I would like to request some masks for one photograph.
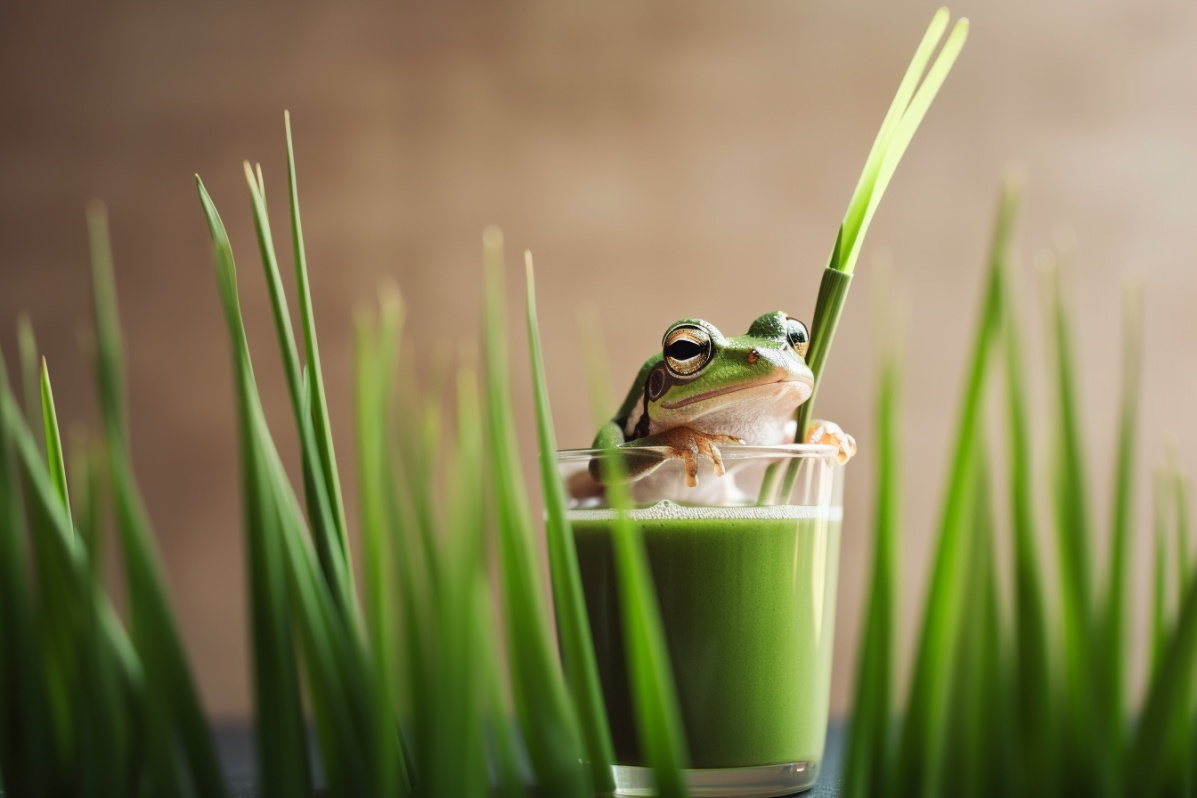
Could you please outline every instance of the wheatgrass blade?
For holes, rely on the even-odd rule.
[[[883,352],[878,396],[876,445],[877,461],[875,498],[873,563],[861,639],[857,657],[857,672],[852,717],[844,754],[842,794],[847,798],[888,795],[893,785],[890,734],[895,665],[895,644],[897,601],[897,540],[899,532],[900,467],[899,416],[901,365],[897,347],[891,346]]]
[[[478,380],[473,366],[460,365],[457,377],[456,447],[448,447],[453,460],[447,464],[446,523],[441,536],[440,558],[442,571],[436,605],[438,625],[437,644],[438,663],[434,684],[434,711],[431,721],[429,768],[421,775],[428,794],[434,796],[485,795],[487,785],[483,715],[486,675],[477,667],[478,627],[487,621],[480,613],[476,593],[485,593],[484,573],[484,540],[486,483],[483,462],[483,435]]]
[[[13,795],[38,795],[48,793],[49,759],[53,741],[49,724],[49,713],[30,581],[27,566],[29,553],[26,548],[24,503],[13,448],[13,430],[17,425],[12,419],[16,402],[9,387],[6,364],[0,353],[0,776],[3,787]]]
[[[1129,762],[1134,764],[1125,774],[1124,794],[1151,796],[1176,793],[1178,786],[1174,780],[1180,775],[1173,766],[1177,752],[1172,743],[1175,724],[1182,718],[1186,725],[1190,722],[1188,696],[1191,687],[1195,655],[1197,651],[1197,580],[1191,580],[1182,597],[1178,617],[1166,644],[1154,677],[1150,682],[1130,748]],[[1185,750],[1183,756],[1191,756],[1191,751]]]
[[[483,623],[476,627],[480,668],[484,675],[483,714],[487,762],[493,788],[489,794],[494,798],[519,798],[528,794],[526,786],[531,780],[525,759],[521,757],[517,726],[513,721],[513,714],[506,700],[507,692],[500,660],[498,636],[500,632],[494,623]],[[489,596],[490,588],[489,583],[484,590],[475,591],[477,618],[489,618]]]
[[[546,604],[531,537],[531,522],[519,464],[508,371],[505,284],[503,268],[502,235],[497,228],[488,228],[483,235],[486,272],[485,325],[486,392],[489,462],[499,529],[499,562],[513,696],[539,789],[549,796],[580,796],[588,793],[589,777],[579,764],[585,753],[577,718],[570,702],[553,648],[545,612]]]
[[[899,750],[899,783],[910,785],[932,784],[931,777],[938,772],[947,729],[943,727],[953,675],[950,664],[952,643],[959,631],[961,599],[967,567],[967,537],[971,528],[975,486],[976,451],[982,426],[985,385],[1002,319],[1002,271],[996,265],[999,259],[992,258],[972,349],[941,516],[939,536],[925,601],[922,627],[916,650]],[[993,248],[1003,247],[1013,228],[1009,207],[1003,203],[999,209]]]
[[[47,364],[43,357],[40,372],[40,383],[43,430],[49,473],[67,515],[67,527],[74,535],[75,529],[71,513],[71,506],[62,443]]]
[[[118,316],[106,217],[102,207],[96,205],[88,215],[92,247],[99,390],[115,500],[115,508],[127,583],[134,644],[144,662],[147,713],[150,725],[146,733],[151,746],[176,746],[176,751],[149,750],[146,757],[152,765],[158,764],[157,755],[170,762],[176,754],[187,766],[187,780],[200,795],[217,796],[226,793],[212,737],[201,708],[179,635],[168,602],[146,513],[132,470],[129,456]],[[173,789],[178,781],[165,767],[156,774],[164,789]]]
[[[539,459],[546,518],[545,526],[558,634],[566,676],[585,741],[594,790],[598,794],[606,794],[614,788],[611,767],[614,756],[582,587],[575,543],[566,513],[566,499],[563,484],[557,472],[555,460],[557,447],[544,368],[537,314],[534,276],[531,252],[525,253],[527,292],[527,328],[536,410],[537,430],[540,449]]]
[[[290,318],[290,312],[280,274],[262,188],[252,167],[246,162],[244,167],[249,188],[260,252],[270,296],[275,325],[301,447],[304,490],[307,501],[312,535],[325,577],[330,583],[343,612],[353,612],[352,575],[348,557],[347,543],[342,529],[338,528],[328,484],[335,479],[335,474],[325,475],[314,425],[309,411],[311,397],[305,385]]]
[[[1137,287],[1128,286],[1124,293],[1124,317],[1121,353],[1120,391],[1111,519],[1110,546],[1107,562],[1108,571],[1102,633],[1103,649],[1096,661],[1101,665],[1104,682],[1100,690],[1107,715],[1104,722],[1112,737],[1111,743],[1117,752],[1114,758],[1121,759],[1126,723],[1124,711],[1126,685],[1127,617],[1127,582],[1132,553],[1129,544],[1133,499],[1134,476],[1136,472],[1136,448],[1138,411],[1142,382],[1143,335],[1142,330],[1142,293]]]
[[[1054,365],[1049,382],[1054,383],[1051,447],[1054,522],[1058,554],[1061,635],[1063,644],[1064,712],[1061,719],[1064,724],[1062,762],[1071,775],[1072,786],[1086,793],[1102,795],[1116,793],[1116,763],[1111,748],[1114,733],[1098,707],[1100,682],[1093,664],[1101,653],[1097,646],[1097,628],[1093,602],[1092,565],[1089,543],[1092,528],[1089,518],[1087,482],[1082,442],[1071,333],[1072,329],[1060,280],[1059,266],[1053,262],[1045,271],[1048,299],[1048,321]]]
[[[361,506],[362,568],[366,626],[374,668],[379,678],[380,702],[386,707],[397,708],[398,653],[393,615],[395,600],[394,558],[386,498],[387,464],[385,448],[388,440],[389,378],[397,332],[387,320],[377,331],[364,319],[359,317],[357,328],[357,353],[356,382],[357,386],[358,480]],[[395,735],[396,729],[381,727],[378,733],[384,737]],[[377,719],[386,718],[385,713],[377,713]]]
[[[611,534],[618,586],[620,614],[636,730],[645,760],[652,769],[655,794],[664,798],[689,795],[688,784],[683,771],[688,761],[683,725],[658,603],[647,554],[640,531],[626,513],[633,506],[626,487],[624,464],[616,449],[612,446],[599,456],[600,473],[609,504],[615,511]],[[607,416],[611,392],[606,380],[608,362],[598,330],[593,327],[585,342],[591,395],[596,424],[601,424]]]
[[[252,421],[248,409],[249,387],[240,383],[252,377],[252,367],[242,320],[232,316],[238,309],[235,265],[227,232],[202,182],[197,176],[197,188],[215,246],[216,276],[230,336],[236,381],[246,555],[247,588],[251,617],[255,711],[255,731],[259,786],[264,796],[309,795],[312,789],[306,731],[291,622],[284,561],[279,542],[278,518],[269,500],[269,485],[259,451],[253,445]]]
[[[1002,327],[1005,373],[1007,463],[1014,586],[1013,644],[1015,649],[1014,685],[1017,714],[1020,790],[1024,794],[1055,795],[1052,783],[1055,737],[1053,731],[1054,711],[1052,703],[1046,612],[1037,542],[1031,424],[1026,388],[1028,376],[1023,359],[1022,321],[1018,316],[1010,248],[1013,235],[1010,231],[992,251],[1004,276]],[[1007,180],[1002,197],[1007,224],[1013,224],[1022,198],[1019,185]]]
[[[811,344],[807,359],[814,378],[814,392],[796,411],[796,439],[803,440],[812,415],[825,360],[832,344],[862,244],[876,209],[900,161],[930,106],[954,64],[967,38],[968,24],[966,19],[958,20],[932,63],[932,54],[946,29],[949,15],[942,7],[934,16],[907,69],[868,156],[842,222],[827,266],[823,275],[811,324]],[[787,468],[783,491],[792,487],[797,474],[797,464],[795,460]],[[766,487],[772,487],[771,473],[766,480]]]
[[[887,118],[874,146],[880,149],[880,157],[872,163],[876,171],[868,182],[863,181],[866,197],[849,206],[853,213],[845,219],[845,234],[843,243],[846,247],[839,268],[849,273],[853,272],[863,240],[876,209],[903,156],[931,105],[951,70],[967,39],[969,25],[967,19],[960,19],[953,27],[936,58],[931,63],[908,104],[901,108],[900,116]],[[907,76],[913,71],[920,76],[931,52],[925,47],[933,32],[936,42],[946,25],[946,9],[941,9],[933,20],[932,25],[909,67]],[[899,91],[906,89],[908,77],[904,79]]]
[[[1166,543],[1168,531],[1170,506],[1167,473],[1161,469],[1157,469],[1153,479],[1153,519],[1155,559],[1153,576],[1151,641],[1151,665],[1150,672],[1153,678],[1158,672],[1161,660],[1167,640],[1167,598],[1168,570],[1166,566]]]
[[[1188,760],[1192,756],[1191,729],[1193,708],[1194,678],[1193,670],[1191,665],[1189,673],[1182,678],[1170,723],[1168,738],[1169,755],[1167,787],[1174,792],[1189,790],[1184,781],[1188,774]],[[1178,601],[1184,596],[1193,580],[1191,563],[1188,551],[1189,528],[1188,517],[1188,490],[1184,476],[1178,469],[1174,469],[1172,481],[1176,542]],[[1182,610],[1178,605],[1177,611],[1178,619]]]
[[[297,294],[304,337],[306,366],[310,375],[310,411],[320,463],[320,474],[324,481],[331,508],[338,543],[348,561],[347,531],[342,493],[339,481],[317,339],[298,199],[296,173],[290,116],[289,111],[284,113],[285,121],[292,244],[295,263]],[[259,170],[259,183],[263,182]],[[352,578],[352,570],[347,573]]]

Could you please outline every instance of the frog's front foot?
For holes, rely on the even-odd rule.
[[[654,446],[669,449],[671,457],[683,459],[687,487],[697,486],[697,477],[700,457],[705,457],[711,460],[713,472],[716,476],[722,476],[725,472],[718,445],[727,444],[743,444],[742,439],[730,435],[703,433],[688,427],[681,426],[635,440],[633,446]]]
[[[837,463],[844,464],[857,453],[857,445],[853,437],[833,422],[822,420],[815,420],[806,431],[805,443],[832,445],[837,447]]]

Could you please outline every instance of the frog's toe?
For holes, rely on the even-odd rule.
[[[849,461],[857,452],[857,445],[855,439],[838,425],[833,422],[821,420],[817,420],[809,428],[805,439],[806,443],[832,445],[837,448],[837,463],[843,464]]]

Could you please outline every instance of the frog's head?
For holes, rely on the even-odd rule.
[[[657,423],[665,425],[707,425],[719,418],[728,417],[745,420],[752,418],[767,424],[790,417],[796,408],[810,397],[813,389],[813,376],[804,359],[809,343],[809,332],[803,323],[779,311],[763,315],[754,321],[746,334],[726,339],[713,324],[697,319],[683,319],[670,326],[663,337],[660,360],[648,375],[645,390],[649,414]]]

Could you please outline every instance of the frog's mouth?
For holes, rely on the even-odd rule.
[[[748,392],[754,399],[756,395],[774,395],[788,389],[797,388],[798,395],[795,406],[804,402],[810,397],[813,387],[813,378],[803,376],[790,378],[786,377],[745,384],[737,384],[690,396],[674,401],[661,403],[663,409],[674,410],[730,394]]]

